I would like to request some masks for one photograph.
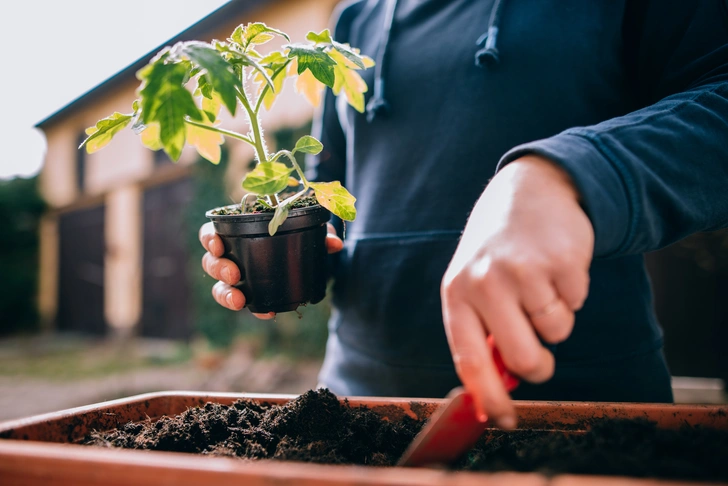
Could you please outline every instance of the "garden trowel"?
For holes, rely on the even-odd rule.
[[[473,396],[461,387],[457,387],[448,394],[445,402],[431,417],[409,446],[399,461],[397,466],[413,467],[434,464],[449,465],[458,459],[475,444],[489,424],[487,421],[481,422],[476,415]],[[495,363],[509,393],[518,386],[519,381],[507,371],[491,336],[488,336],[488,345],[490,349]]]

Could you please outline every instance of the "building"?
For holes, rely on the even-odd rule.
[[[46,136],[48,149],[40,177],[41,192],[51,208],[44,217],[41,226],[39,309],[45,328],[95,334],[136,334],[164,337],[184,337],[190,333],[185,304],[189,294],[189,282],[185,267],[185,247],[177,242],[184,204],[190,193],[190,168],[197,158],[193,148],[187,147],[178,164],[169,163],[164,153],[147,150],[130,130],[120,133],[109,146],[91,156],[76,148],[85,137],[84,129],[115,111],[129,112],[139,82],[134,75],[161,47],[183,40],[225,39],[241,23],[261,21],[287,32],[294,41],[303,41],[308,30],[321,30],[327,26],[336,0],[233,0],[37,124]],[[279,128],[300,126],[312,117],[312,108],[287,85],[264,124],[269,133]],[[233,195],[254,154],[244,143],[227,142],[230,161],[226,175]],[[233,129],[244,129],[244,120],[238,119],[240,126],[228,125]],[[221,196],[220,205],[230,202]]]

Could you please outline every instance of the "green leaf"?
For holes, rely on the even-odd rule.
[[[337,63],[325,52],[324,47],[317,47],[306,45],[297,44],[288,46],[289,50],[288,57],[297,59],[297,71],[300,76],[307,68],[313,74],[315,78],[329,87],[333,87],[335,80],[334,67]]]
[[[316,33],[312,31],[307,34],[306,39],[311,41],[315,43],[319,43],[330,44],[332,43],[332,38],[331,38],[329,29],[325,29],[319,33]]]
[[[205,74],[201,74],[197,79],[197,89],[203,97],[208,98],[212,98],[212,86],[209,81]]]
[[[352,50],[348,45],[342,44],[332,40],[332,44],[335,50],[341,54],[347,59],[356,65],[360,69],[365,69],[365,63],[363,58],[357,53]]]
[[[276,207],[274,215],[269,224],[268,228],[270,236],[274,236],[281,224],[283,224],[289,213],[289,204],[282,202]]]
[[[260,45],[265,43],[274,38],[275,35],[280,35],[290,42],[288,35],[277,29],[272,28],[261,22],[249,23],[244,27],[241,25],[237,27],[231,36],[231,40],[235,42],[241,46],[244,52],[252,45]]]
[[[343,220],[348,221],[353,221],[356,217],[356,209],[354,204],[356,200],[341,184],[338,180],[333,182],[317,183],[312,182],[308,184],[314,190],[316,198],[321,205]]]
[[[266,69],[251,56],[243,52],[239,49],[235,47],[235,44],[229,44],[218,41],[214,41],[215,50],[223,53],[223,56],[226,61],[231,67],[237,79],[241,79],[244,66],[251,66],[260,73],[267,83],[274,89],[273,83]]]
[[[142,88],[139,92],[141,99],[141,122],[146,125],[158,121],[160,128],[160,140],[165,150],[172,160],[178,160],[185,142],[186,132],[184,120],[186,116],[198,121],[202,121],[202,115],[197,107],[191,94],[182,84],[189,68],[180,63],[172,63],[166,64],[159,60],[139,72],[143,80]]]
[[[187,57],[198,66],[206,70],[205,77],[214,90],[218,93],[229,112],[234,116],[237,108],[237,90],[241,88],[241,82],[232,69],[231,65],[225,60],[215,48],[208,44],[194,41],[177,44],[173,50],[178,52]]]
[[[260,195],[272,195],[281,191],[287,187],[289,174],[294,170],[279,162],[264,162],[258,164],[253,170],[246,175],[242,185],[245,190]]]
[[[186,138],[186,125],[184,121],[185,116],[197,109],[191,94],[185,89],[171,91],[163,99],[157,111],[157,120],[160,125],[160,139],[165,151],[173,161],[179,160]]]
[[[266,67],[272,71],[274,71],[288,62],[288,58],[280,51],[273,51],[258,61],[260,65]]]
[[[79,149],[86,147],[87,153],[91,154],[101,149],[111,141],[114,135],[127,126],[131,122],[133,115],[123,114],[116,112],[109,116],[98,121],[95,126],[86,129],[86,134],[90,135],[80,144]]]
[[[315,138],[307,135],[300,138],[296,143],[293,153],[300,152],[312,154],[316,154],[320,153],[323,149],[323,145],[320,141]]]

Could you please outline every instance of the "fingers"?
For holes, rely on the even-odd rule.
[[[209,221],[200,228],[198,236],[203,247],[209,252],[202,257],[202,266],[206,273],[219,281],[212,287],[212,295],[216,302],[226,308],[237,311],[244,308],[246,301],[244,294],[233,286],[241,280],[241,272],[235,263],[228,259],[220,258],[224,253],[224,246],[219,236],[215,233],[213,223]],[[327,249],[329,253],[340,251],[344,243],[336,236],[334,230],[334,235],[327,235]],[[265,314],[253,313],[258,319],[267,320],[274,319],[276,315],[273,311]],[[333,230],[333,226],[329,225],[329,230]],[[340,245],[337,250],[337,240]]]
[[[518,293],[509,288],[507,281],[486,276],[479,283],[482,299],[473,300],[475,310],[486,324],[488,331],[492,334],[498,346],[507,369],[516,375],[530,382],[539,383],[546,381],[553,375],[555,365],[553,356],[540,342],[529,319],[518,299]]]
[[[579,310],[583,305],[588,295],[589,285],[589,275],[588,271],[571,268],[562,268],[561,271],[556,272],[554,279],[554,284],[559,294],[565,302],[568,307],[574,311]]]
[[[219,237],[215,232],[213,222],[208,222],[201,227],[198,234],[199,240],[204,248],[215,257],[221,257],[224,252],[224,245]]]
[[[234,285],[240,281],[241,277],[240,271],[235,263],[227,259],[221,258],[217,258],[208,252],[203,255],[202,262],[202,266],[207,274],[216,279],[224,282],[230,285]]]
[[[327,251],[330,254],[337,253],[343,249],[343,242],[337,235],[335,228],[329,223],[327,223],[327,234],[325,243]]]
[[[481,421],[489,418],[502,428],[511,429],[516,427],[516,413],[486,344],[485,330],[478,315],[465,303],[451,300],[452,293],[447,289],[443,289],[443,319],[456,370],[465,388],[473,395],[477,412]]]
[[[239,290],[224,282],[218,281],[212,288],[212,294],[215,301],[222,306],[235,311],[241,310],[245,305],[246,300],[242,292]]]
[[[521,296],[522,306],[536,331],[543,341],[552,344],[557,344],[565,340],[570,334],[573,329],[575,317],[572,309],[565,302],[552,283],[546,278],[534,277],[523,280],[521,284],[522,291]]]

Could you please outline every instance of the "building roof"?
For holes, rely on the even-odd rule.
[[[95,101],[107,92],[135,75],[138,70],[148,63],[151,58],[164,47],[180,41],[198,39],[213,30],[220,24],[245,13],[260,5],[271,2],[269,0],[231,0],[174,37],[166,41],[100,84],[89,90],[36,124],[35,127],[42,128],[59,120],[71,112]]]

